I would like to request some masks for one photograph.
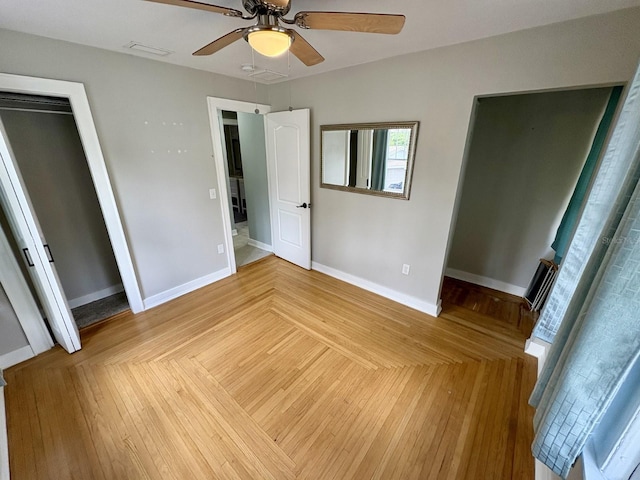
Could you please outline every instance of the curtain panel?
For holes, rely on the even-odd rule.
[[[640,137],[640,71],[637,71],[633,81],[586,201],[576,228],[564,258],[556,280],[532,335],[532,336],[553,344],[560,325],[565,318],[576,318],[585,301],[588,292],[605,255],[610,246],[632,192],[638,180],[638,141]]]
[[[621,113],[595,178],[556,282],[533,335],[553,343],[529,403],[537,408],[534,420],[535,437],[532,449],[535,456],[564,479],[594,428],[601,419],[630,370],[640,355],[640,227],[640,93],[640,69],[631,85]]]

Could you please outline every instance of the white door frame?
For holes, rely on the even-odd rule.
[[[223,152],[223,147],[222,126],[219,120],[218,111],[223,110],[246,113],[255,113],[255,108],[259,109],[260,114],[265,114],[271,112],[271,106],[267,105],[227,99],[215,97],[207,97],[208,108],[213,150],[213,154],[218,184],[218,190],[222,216],[225,240],[225,247],[229,266],[231,274],[235,274],[237,269],[233,245],[230,211],[229,206],[226,169],[225,167],[226,159]]]
[[[134,314],[144,310],[139,284],[128,245],[99,141],[97,131],[94,123],[84,85],[81,83],[0,73],[0,91],[67,98],[71,104],[75,121],[87,161],[105,223],[130,307]]]

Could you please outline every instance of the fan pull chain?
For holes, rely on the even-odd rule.
[[[287,73],[289,93],[289,112],[293,111],[292,103],[291,82],[290,74],[291,72],[291,65],[290,58],[291,60],[291,55],[290,48],[287,52],[288,69]]]
[[[255,96],[255,101],[256,107],[254,111],[256,115],[260,113],[258,106],[258,101],[257,84],[255,75],[253,75],[254,90]],[[255,64],[255,56],[253,48],[251,48],[252,58],[252,64],[253,72],[254,74],[256,69]]]

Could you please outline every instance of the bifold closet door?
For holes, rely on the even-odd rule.
[[[22,254],[22,260],[26,263],[44,309],[52,331],[56,339],[65,350],[71,353],[81,348],[79,331],[70,310],[53,262],[54,259],[40,232],[39,225],[17,166],[4,126],[0,119],[0,198],[13,232]]]

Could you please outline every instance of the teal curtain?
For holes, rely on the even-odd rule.
[[[554,286],[532,335],[552,343],[530,401],[536,409],[534,420],[535,439],[532,447],[533,455],[564,479],[595,428],[604,416],[640,354],[640,241],[640,68],[636,73],[615,128],[586,200]]]
[[[564,214],[554,240],[552,246],[556,253],[554,260],[555,264],[560,264],[564,256],[573,232],[589,186],[596,168],[599,159],[622,92],[622,86],[615,86],[612,90],[608,103],[595,135],[591,148],[567,208]]]
[[[534,420],[536,434],[532,449],[534,455],[559,475],[566,478],[573,463],[584,447],[590,435],[601,420],[633,367],[640,357],[640,322],[638,318],[640,306],[640,187],[638,185],[626,210],[624,219],[612,240],[612,246],[598,272],[583,307],[575,320],[563,323],[552,347],[553,354],[547,361],[530,401],[537,408]]]
[[[388,130],[384,129],[374,129],[373,140],[372,167],[371,178],[371,190],[384,191],[386,167],[387,147],[388,137]]]

